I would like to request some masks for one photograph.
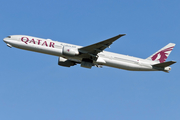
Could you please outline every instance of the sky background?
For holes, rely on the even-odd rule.
[[[0,70],[0,120],[180,120],[180,68],[179,64],[180,58],[180,39],[180,0],[98,0],[0,0]],[[125,33],[127,35],[112,43],[111,48],[105,49],[108,51],[129,55],[142,58],[146,58],[170,42],[177,43],[174,49],[167,60],[174,60],[178,62],[171,66],[173,70],[169,73],[159,72],[136,72],[107,67],[101,68],[94,67],[90,69],[83,68],[79,65],[69,68],[62,67],[57,65],[58,57],[7,47],[3,40],[6,36],[20,34],[33,36],[43,38],[49,38],[53,40],[84,46],[85,46]]]

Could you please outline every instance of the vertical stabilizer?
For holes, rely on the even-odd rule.
[[[174,43],[170,43],[164,47],[149,57],[148,56],[147,60],[156,61],[157,63],[161,63],[165,62],[167,58],[173,49],[175,45]]]

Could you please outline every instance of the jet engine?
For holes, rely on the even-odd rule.
[[[79,54],[79,53],[78,49],[77,49],[70,47],[63,47],[62,53],[64,54],[62,55],[70,56],[74,56]]]
[[[64,57],[59,57],[58,61],[58,65],[66,67],[68,67],[76,65],[76,63],[70,60],[63,58]]]

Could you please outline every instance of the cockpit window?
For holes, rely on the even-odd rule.
[[[9,38],[11,38],[11,36],[6,37]]]

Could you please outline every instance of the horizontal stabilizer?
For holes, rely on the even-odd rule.
[[[177,62],[175,61],[170,61],[166,62],[155,64],[152,66],[159,67],[166,67],[171,65]]]

